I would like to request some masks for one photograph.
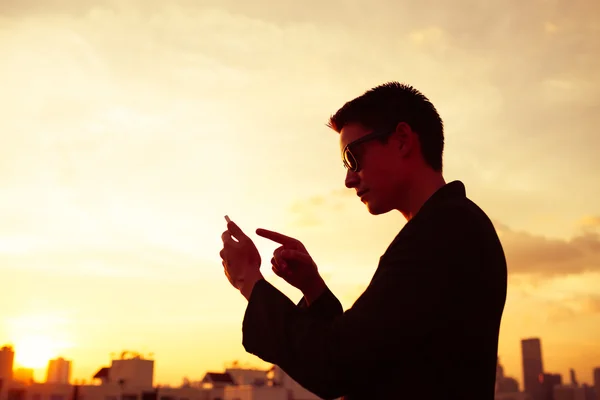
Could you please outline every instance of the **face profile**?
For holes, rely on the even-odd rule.
[[[403,211],[404,195],[407,191],[413,176],[421,174],[419,170],[428,168],[423,161],[418,148],[418,137],[406,123],[399,123],[395,128],[386,130],[371,130],[359,124],[350,123],[341,129],[340,136],[340,144],[344,166],[347,170],[345,184],[347,188],[355,190],[357,195],[366,206],[369,212],[374,215],[383,214],[393,210]],[[415,162],[420,156],[421,162]]]

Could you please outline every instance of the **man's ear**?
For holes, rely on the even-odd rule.
[[[396,142],[396,144],[402,156],[409,156],[413,149],[415,144],[416,136],[410,126],[405,122],[401,122],[397,124],[395,132],[392,136]]]

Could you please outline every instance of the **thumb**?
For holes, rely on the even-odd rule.
[[[241,229],[235,222],[231,221],[230,220],[227,224],[228,231],[239,240],[247,237],[243,231]]]
[[[280,255],[282,259],[283,259],[289,262],[291,261],[303,264],[312,264],[313,262],[312,258],[307,252],[296,250],[287,249],[282,251]]]

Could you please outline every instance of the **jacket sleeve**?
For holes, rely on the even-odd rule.
[[[308,305],[304,297],[300,300],[297,306],[305,312],[318,319],[332,320],[336,316],[343,314],[343,308],[340,302],[327,286],[325,290],[312,304]]]
[[[369,286],[350,309],[330,320],[317,318],[309,313],[305,313],[285,296],[265,280],[258,281],[250,297],[243,323],[243,344],[246,350],[266,361],[280,366],[284,371],[305,388],[325,399],[335,399],[352,391],[353,383],[364,379],[363,371],[375,372],[402,361],[404,355],[416,351],[428,341],[428,336],[444,323],[452,306],[448,298],[452,284],[450,280],[450,262],[439,261],[452,259],[458,234],[446,236],[443,225],[433,233],[398,242],[391,247],[381,259],[378,270]]]

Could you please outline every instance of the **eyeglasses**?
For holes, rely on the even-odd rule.
[[[376,139],[380,139],[391,135],[394,131],[384,132],[373,132],[366,135],[346,145],[343,150],[342,155],[343,162],[345,167],[350,170],[354,172],[359,172],[361,168],[357,158],[353,153],[351,149],[359,145],[372,140]]]

